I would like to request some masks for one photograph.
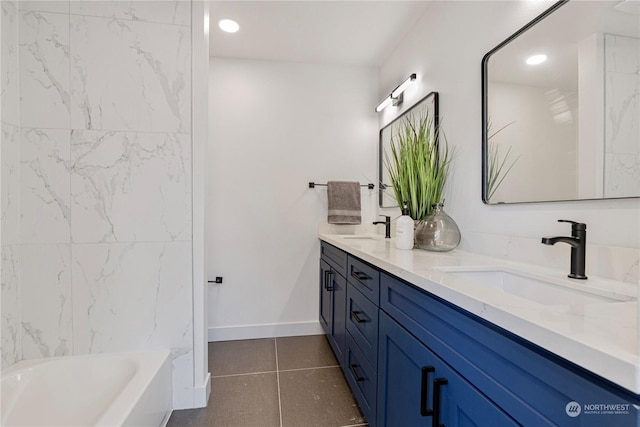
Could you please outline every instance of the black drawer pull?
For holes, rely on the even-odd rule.
[[[433,393],[433,408],[432,427],[447,427],[443,424],[440,424],[439,420],[440,416],[441,389],[441,386],[447,384],[448,380],[445,378],[436,378],[433,383],[434,390]]]
[[[429,416],[433,415],[433,409],[429,409],[427,406],[428,394],[428,381],[429,373],[435,372],[435,366],[423,366],[421,370],[422,377],[421,378],[421,389],[420,406],[420,410],[421,416]]]
[[[332,285],[331,284],[331,275],[333,274],[331,270],[325,270],[324,275],[324,287],[326,291],[332,291],[333,289]]]
[[[357,323],[365,323],[369,320],[361,318],[359,315],[360,312],[356,311],[351,311],[351,316],[355,319]]]
[[[355,380],[359,382],[359,381],[363,381],[366,379],[360,375],[357,371],[356,368],[357,370],[358,365],[354,364],[350,364],[350,369],[353,375]]]
[[[370,278],[369,276],[364,273],[356,271],[352,271],[351,276],[359,280],[369,280]]]

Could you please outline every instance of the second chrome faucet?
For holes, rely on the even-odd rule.
[[[571,246],[571,260],[570,273],[567,277],[584,280],[588,278],[585,274],[586,252],[586,224],[568,220],[558,220],[558,222],[566,222],[572,224],[572,230],[571,237],[564,236],[552,237],[543,237],[541,243],[547,245],[554,245],[559,242],[566,243]]]

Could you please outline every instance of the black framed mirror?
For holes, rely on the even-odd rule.
[[[602,199],[640,197],[640,21],[627,2],[562,0],[558,2],[485,55],[482,61],[482,198],[484,203],[493,204]]]
[[[398,129],[403,119],[426,113],[433,118],[434,129],[438,127],[439,123],[438,92],[431,92],[421,99],[415,104],[384,127],[379,132],[379,154],[378,158],[379,162],[379,207],[396,207],[400,205],[396,200],[388,173],[385,164],[385,159],[389,151],[392,137]]]

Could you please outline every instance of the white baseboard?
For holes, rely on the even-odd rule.
[[[194,408],[201,408],[206,407],[210,396],[211,390],[211,374],[207,373],[206,379],[203,385],[194,389]]]
[[[166,413],[164,418],[162,422],[160,423],[160,427],[165,427],[167,426],[170,419],[171,415],[173,411],[171,410]]]
[[[210,373],[207,373],[207,377],[201,386],[197,386],[182,393],[181,398],[178,402],[174,398],[173,406],[173,410],[201,408],[206,407],[208,402],[211,391],[211,378]]]
[[[325,333],[318,321],[312,321],[309,322],[251,325],[220,327],[209,327],[208,332],[208,342],[264,338],[291,336],[316,335]]]

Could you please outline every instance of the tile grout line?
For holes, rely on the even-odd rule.
[[[256,372],[239,373],[235,374],[217,375],[212,375],[211,378],[221,378],[234,377],[252,375],[258,375],[265,374],[276,373],[276,371],[258,371]]]
[[[279,372],[292,372],[309,370],[326,369],[334,368],[338,368],[341,366],[339,365],[330,365],[326,366],[319,366],[313,367],[297,368],[291,369],[279,370]]]
[[[282,409],[281,398],[280,387],[279,372],[280,372],[279,368],[278,357],[277,342],[277,338],[274,338],[275,355],[276,369],[277,387],[278,395],[279,413],[280,427],[283,427],[282,418]]]

